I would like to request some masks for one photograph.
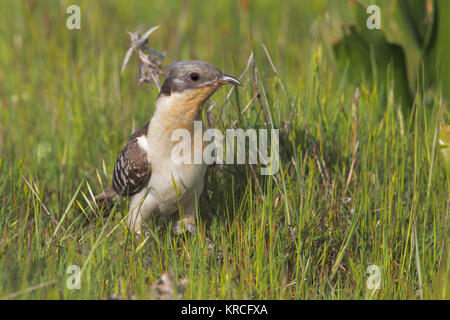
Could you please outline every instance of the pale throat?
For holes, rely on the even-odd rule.
[[[174,130],[179,129],[188,129],[193,135],[194,125],[194,121],[201,121],[201,113],[203,105],[208,98],[215,90],[210,90],[212,89],[207,87],[203,89],[185,90],[180,93],[173,93],[169,95],[160,95],[156,102],[156,109],[149,126],[147,135],[149,138],[157,136],[169,140]]]

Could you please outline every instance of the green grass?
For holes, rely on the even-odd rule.
[[[237,2],[144,2],[81,1],[82,29],[71,31],[65,28],[67,1],[1,1],[0,6],[0,194],[0,297],[19,299],[102,299],[117,294],[141,299],[156,298],[151,286],[165,270],[171,270],[177,279],[187,278],[184,299],[384,299],[450,299],[450,255],[448,241],[450,187],[437,151],[436,130],[450,114],[439,90],[427,95],[419,86],[415,93],[415,103],[409,115],[402,114],[392,98],[385,102],[379,84],[363,82],[359,85],[360,101],[355,101],[355,86],[337,72],[324,45],[308,35],[309,25],[325,1],[310,9],[307,4],[260,1],[244,10]],[[243,116],[238,115],[254,96],[248,71],[243,78],[245,86],[234,92],[223,108],[217,127],[225,131],[236,119],[238,128],[280,128],[280,172],[272,177],[259,176],[259,168],[241,165],[210,168],[207,184],[208,209],[200,208],[196,235],[172,236],[170,224],[154,219],[149,220],[150,239],[141,246],[128,232],[124,220],[128,207],[122,203],[107,217],[89,209],[86,200],[109,184],[115,157],[132,131],[147,122],[153,112],[157,91],[152,87],[138,85],[135,57],[121,76],[120,67],[128,42],[127,30],[150,27],[158,23],[162,27],[150,37],[151,47],[168,52],[166,63],[180,59],[198,58],[215,64],[226,73],[240,76],[254,50],[261,102],[257,99]],[[69,265],[77,265],[82,269],[80,290],[69,290],[66,285]],[[369,265],[380,266],[382,289],[373,291],[366,287]],[[212,98],[219,106],[223,104],[228,89],[223,89]],[[275,73],[261,44],[265,44],[277,69]],[[266,124],[265,105],[272,123]],[[208,239],[214,243],[214,249],[208,249]]]

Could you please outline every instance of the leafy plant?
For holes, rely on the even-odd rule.
[[[333,50],[337,63],[341,70],[349,70],[350,79],[355,83],[359,83],[361,79],[378,83],[382,86],[380,89],[386,99],[391,82],[393,84],[396,101],[402,105],[404,109],[411,106],[411,95],[408,87],[408,83],[405,54],[401,46],[388,42],[384,33],[381,29],[368,29],[366,24],[367,14],[364,6],[360,2],[354,1],[350,1],[355,19],[355,24],[346,25],[342,25],[343,35],[341,39],[337,40],[333,43]]]
[[[450,93],[448,89],[450,85],[450,62],[446,54],[450,50],[447,39],[447,34],[450,30],[450,22],[442,16],[441,12],[448,12],[450,5],[449,1],[429,0],[413,0],[409,1],[401,0],[397,1],[398,21],[395,22],[411,40],[415,44],[416,50],[414,50],[414,45],[406,51],[397,43],[388,43],[385,32],[394,32],[389,28],[375,29],[371,30],[367,28],[366,23],[368,16],[365,7],[361,2],[352,0],[350,4],[353,10],[354,22],[349,25],[342,24],[343,37],[333,42],[333,51],[339,68],[344,72],[349,68],[350,79],[355,83],[359,83],[364,80],[379,84],[381,80],[391,79],[394,86],[394,99],[402,105],[404,111],[409,110],[413,104],[408,84],[419,86],[422,90],[434,89],[432,93],[440,89],[445,98],[450,99]],[[416,61],[418,67],[409,74],[414,78],[408,80],[407,67],[407,61]],[[386,88],[381,87],[380,92],[386,97]],[[388,74],[391,69],[392,75]]]
[[[436,10],[436,0],[409,0],[407,1],[398,1],[397,4],[408,30],[419,50],[420,50],[424,53],[430,52],[430,51],[436,43],[437,25],[438,14]]]

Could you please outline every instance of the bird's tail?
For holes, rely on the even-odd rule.
[[[98,208],[105,213],[108,214],[112,208],[115,202],[119,196],[112,188],[107,188],[101,193],[95,196],[95,203]]]

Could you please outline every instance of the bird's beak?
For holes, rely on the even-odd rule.
[[[224,74],[222,74],[219,80],[219,84],[223,85],[224,84],[232,84],[238,86],[242,86],[241,82],[239,80],[232,76]]]

